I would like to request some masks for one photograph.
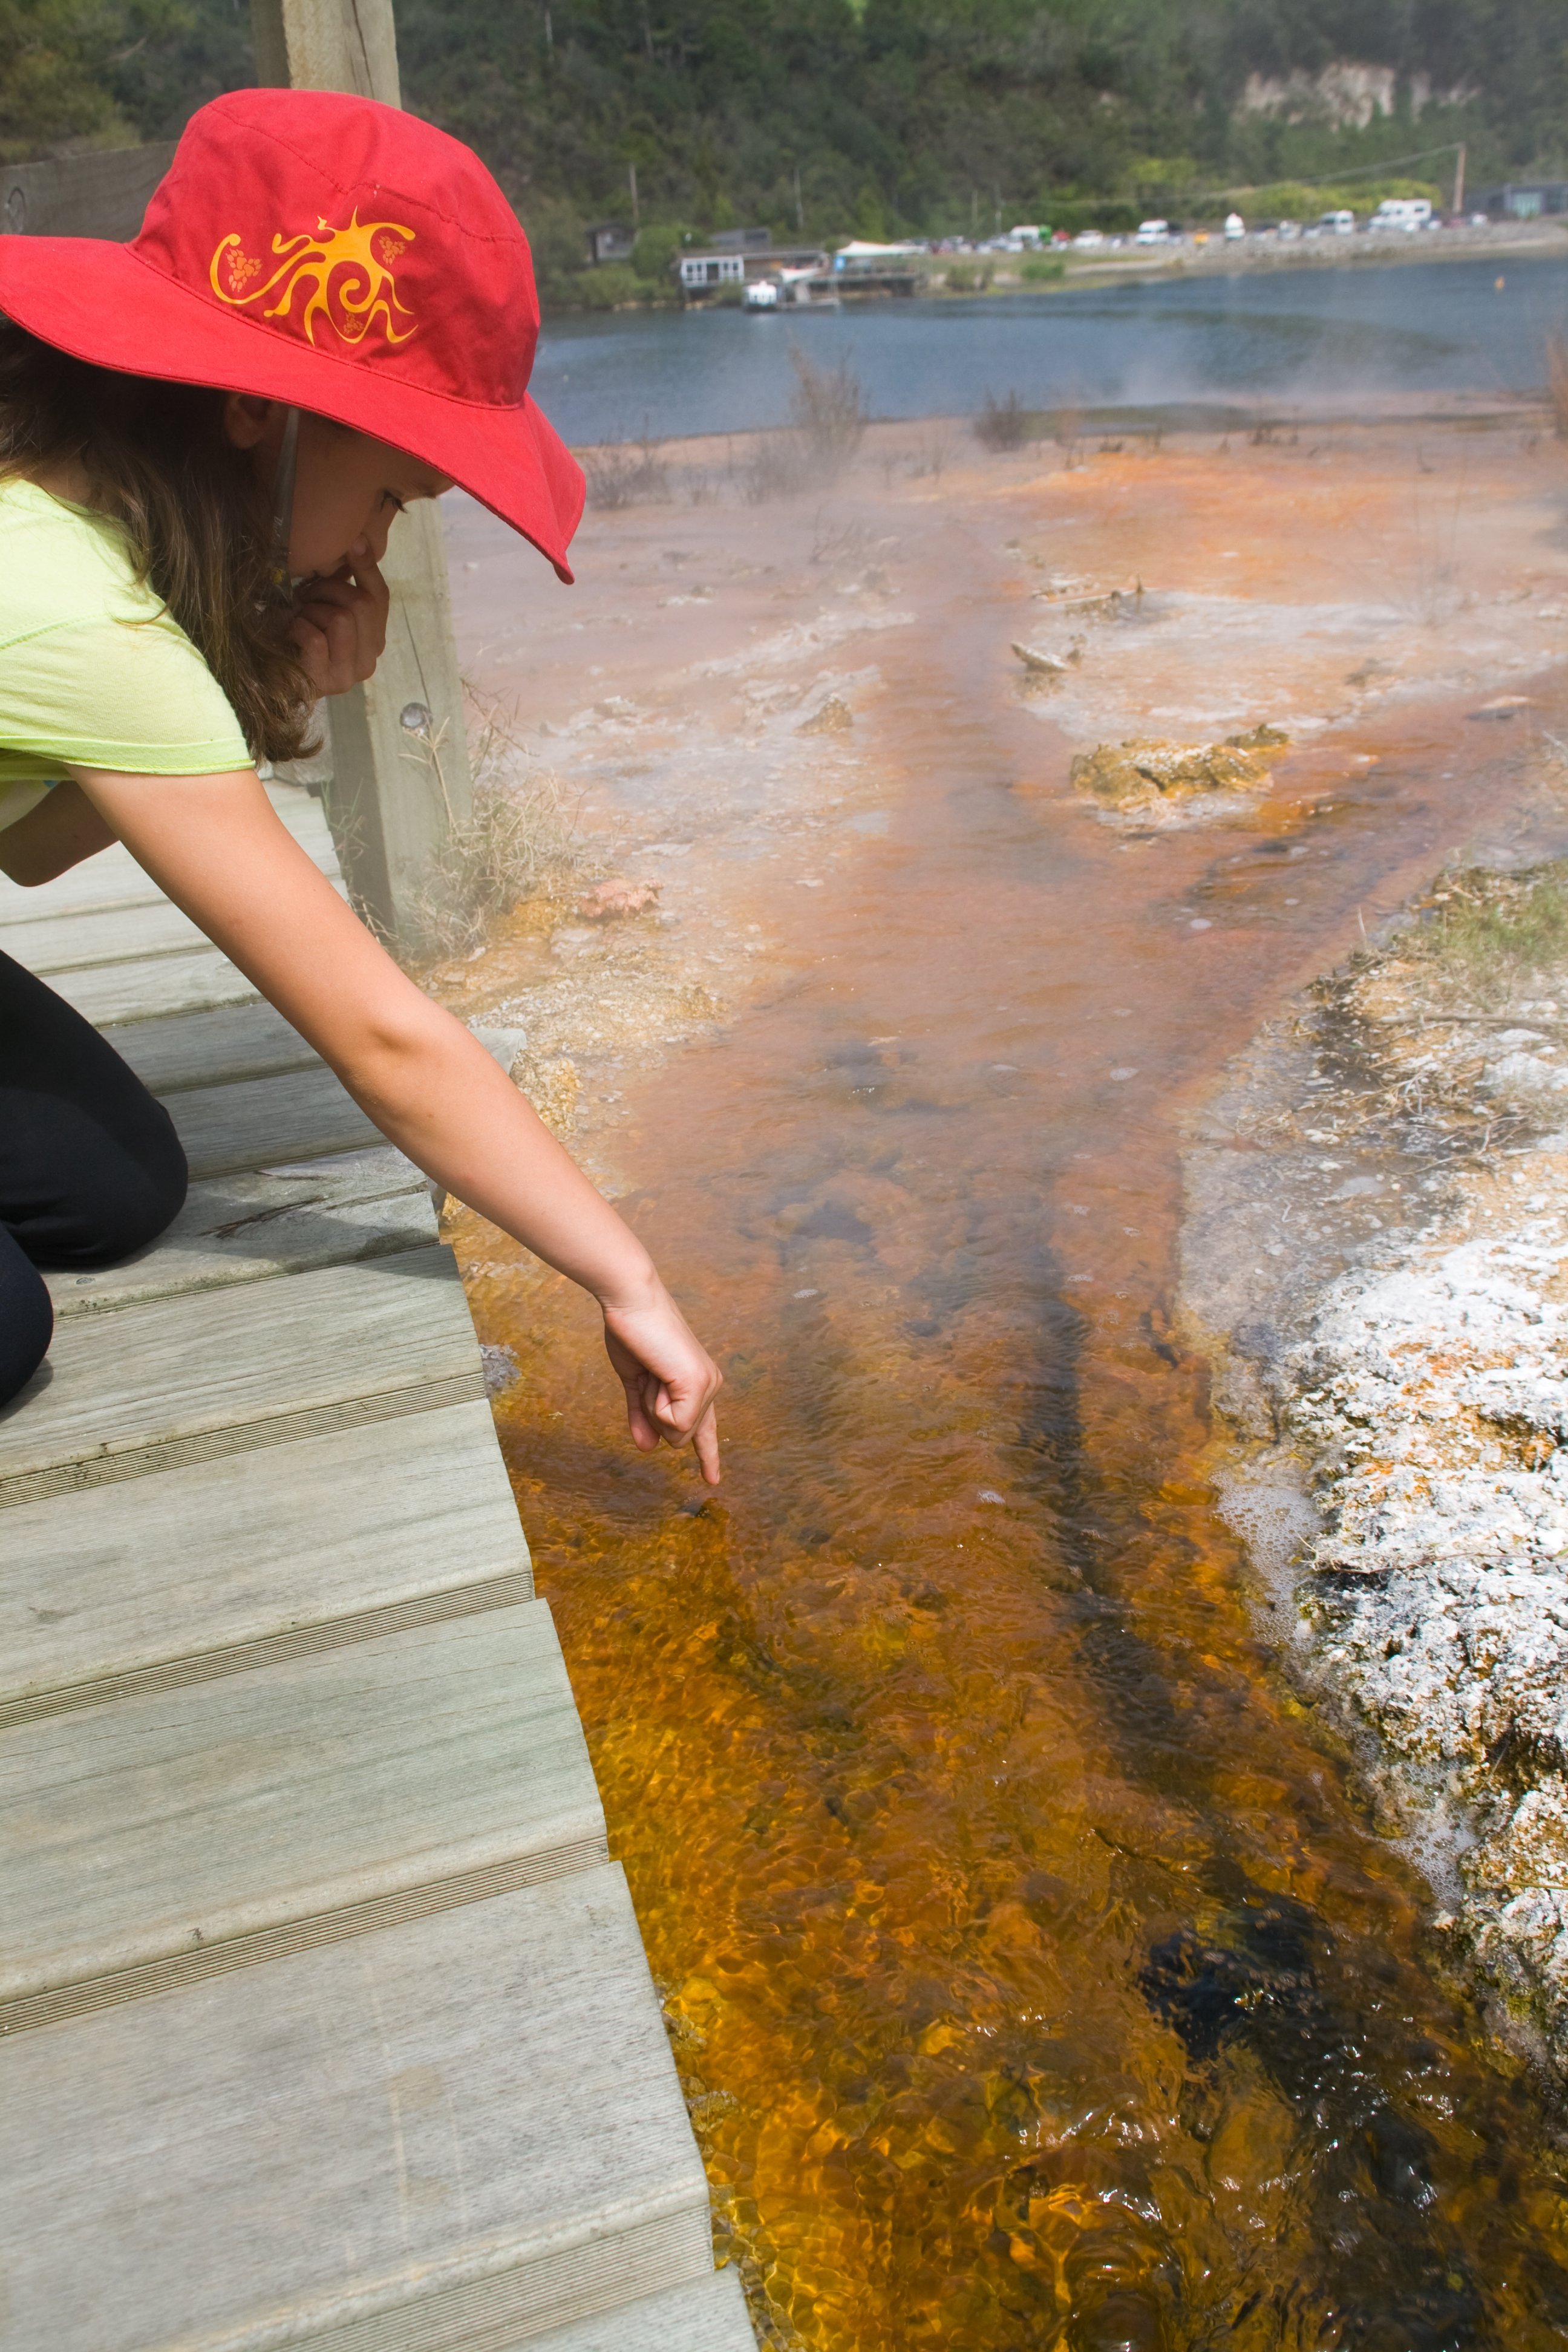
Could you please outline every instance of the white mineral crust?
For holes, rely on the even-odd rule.
[[[1309,1342],[1294,1355],[1294,1421],[1321,1463],[1327,1531],[1317,1546],[1315,1565],[1333,1577],[1319,1591],[1327,1629],[1320,1655],[1330,1679],[1351,1693],[1421,1788],[1444,1784],[1476,1811],[1483,1834],[1463,1859],[1464,1918],[1485,1966],[1544,2013],[1560,2063],[1568,2070],[1568,1315],[1557,1294],[1568,1247],[1562,1219],[1538,1214],[1503,1233],[1447,1245],[1419,1242],[1398,1269],[1345,1276],[1329,1294]]]

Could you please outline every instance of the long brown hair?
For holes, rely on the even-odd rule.
[[[232,446],[223,429],[224,393],[110,371],[81,362],[0,319],[0,480],[73,460],[85,467],[92,507],[120,525],[137,579],[148,584],[198,649],[231,704],[256,758],[273,761],[295,757],[306,747],[313,695],[288,631],[289,614],[269,577],[269,515],[252,456]]]

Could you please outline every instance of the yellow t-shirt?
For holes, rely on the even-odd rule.
[[[122,538],[112,522],[56,499],[25,478],[0,479],[0,828],[13,822],[72,765],[133,773],[195,774],[247,769],[253,762],[234,710],[201,656],[151,589],[136,581]]]

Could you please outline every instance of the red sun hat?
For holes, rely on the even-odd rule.
[[[566,551],[584,508],[583,473],[526,392],[537,342],[539,311],[527,239],[499,186],[469,149],[401,110],[350,95],[263,89],[222,96],[193,115],[136,237],[125,245],[93,238],[0,236],[0,313],[73,356],[116,371],[251,394],[313,412],[400,448],[450,477],[533,543],[569,583]]]

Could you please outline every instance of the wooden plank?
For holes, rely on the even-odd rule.
[[[487,1404],[479,1401],[170,1471],[158,1477],[64,1496],[16,1508],[4,1519],[6,1574],[0,1581],[0,1708],[91,1703],[110,1678],[149,1675],[174,1661],[166,1681],[222,1673],[257,1645],[374,1632],[380,1613],[426,1605],[458,1612],[479,1589],[516,1583],[514,1597],[531,1597],[527,1549]]]
[[[755,2352],[756,2343],[738,2272],[731,2267],[704,2278],[527,2338],[511,2338],[512,2343],[528,2342],[531,2352]]]
[[[281,1160],[322,1157],[384,1142],[379,1131],[325,1065],[317,1063],[309,1067],[273,1076],[173,1093],[166,1102],[195,1178],[222,1175]]]
[[[105,1037],[153,1092],[164,1096],[186,1087],[274,1075],[315,1065],[318,1057],[293,1026],[266,1001],[254,997],[246,1003],[107,1027]]]
[[[440,1238],[428,1186],[416,1168],[390,1146],[298,1166],[279,1174],[268,1171],[195,1183],[178,1217],[158,1240],[121,1265],[84,1273],[55,1268],[45,1273],[58,1319],[170,1297],[360,1261],[435,1243]]]
[[[170,901],[161,897],[142,902],[102,910],[75,910],[0,924],[0,950],[41,977],[142,958],[187,953],[205,943],[205,934]]]
[[[92,1316],[71,1319],[57,1333],[48,1362],[0,1416],[0,1507],[22,1502],[470,1399],[482,1392],[482,1372],[461,1286],[450,1251],[436,1247],[293,1276],[268,1294],[272,1313],[259,1317],[248,1286],[125,1308],[107,1326]]]
[[[534,1879],[606,1859],[604,1818],[549,1609],[540,1601],[403,1630],[346,1647],[279,1659],[223,1678],[14,1727],[0,1734],[0,1843],[8,1900],[0,1909],[0,2006],[33,1995],[190,1957],[206,1972],[227,1942],[290,1925],[295,1949],[313,1942],[312,1924],[353,1907],[526,1861]]]
[[[198,951],[51,975],[47,983],[87,1019],[100,1027],[254,1000],[258,992],[216,948],[206,947]]]
[[[134,960],[187,954],[206,942],[205,933],[166,898],[159,898],[102,909],[73,909],[0,923],[0,950],[42,978]]]
[[[253,2352],[309,2337],[323,2352],[425,2352],[523,2336],[711,2273],[707,2192],[621,1874],[611,1864],[27,2033],[0,2042],[0,2101],[8,2122],[0,2153],[0,2254],[7,2282],[6,2352]]]
[[[150,903],[162,896],[157,887],[122,846],[116,843],[45,884],[26,887],[0,875],[0,921],[23,922],[79,909],[90,910]]]

